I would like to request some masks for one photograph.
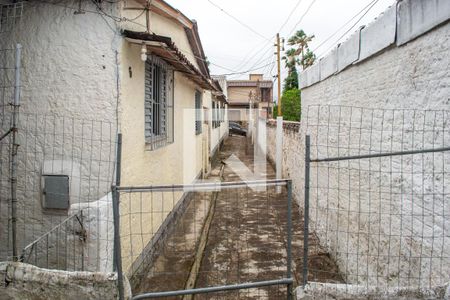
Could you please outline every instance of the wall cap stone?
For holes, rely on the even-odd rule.
[[[428,288],[410,287],[405,287],[383,288],[372,286],[367,287],[362,285],[328,283],[310,282],[305,287],[301,286],[296,289],[297,300],[324,299],[328,298],[335,299],[353,299],[357,300],[370,299],[389,299],[393,298],[401,300],[438,299],[450,299],[450,283],[445,284]]]
[[[426,1],[420,0],[411,0],[407,1],[403,1],[399,2],[397,10],[397,47],[404,44],[427,32],[450,18],[450,1],[446,0],[430,0]]]
[[[298,132],[300,128],[301,124],[301,122],[293,121],[284,121],[283,119],[283,129],[287,131],[291,131]],[[266,123],[268,127],[276,128],[276,120],[274,119],[268,119]]]
[[[78,271],[74,272],[70,271],[47,269],[40,268],[32,265],[18,262],[0,262],[0,274],[4,277],[0,279],[6,283],[4,287],[0,290],[0,294],[15,299],[72,299],[76,300],[81,299],[109,299],[118,298],[117,279],[117,273],[84,272]],[[124,275],[125,291],[125,299],[131,299],[131,289],[127,278]]]
[[[400,46],[418,37],[427,33],[434,28],[450,19],[450,1],[446,0],[398,0],[395,4],[386,9],[382,14],[367,26],[359,29],[343,43],[337,47],[337,55],[335,55],[336,47],[329,54],[308,68],[299,73],[299,86],[301,89],[306,88],[339,73],[352,64],[357,64],[373,57],[382,51],[393,45]],[[355,39],[360,30],[359,48],[355,49],[350,45],[356,43]],[[357,52],[359,57],[355,60]]]

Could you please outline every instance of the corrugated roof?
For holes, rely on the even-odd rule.
[[[159,56],[179,71],[183,72],[186,76],[190,78],[200,86],[205,89],[216,91],[219,89],[215,86],[210,78],[206,76],[191,63],[178,49],[172,41],[170,37],[161,36],[144,32],[139,32],[124,30],[123,35],[128,38],[138,41],[156,42],[152,45],[146,44],[147,48],[151,50],[152,54]]]

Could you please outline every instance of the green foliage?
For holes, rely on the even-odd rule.
[[[294,69],[296,64],[297,63],[295,59],[295,49],[291,48],[286,51],[285,52],[285,56],[282,57],[282,58],[285,62],[285,68],[289,69],[290,71],[293,67]]]
[[[282,96],[282,106],[283,120],[292,121],[300,121],[301,107],[300,89],[296,88],[295,89],[285,90]]]
[[[276,104],[274,104],[273,109],[273,113],[272,115],[274,119],[276,119],[278,115],[278,105]]]
[[[308,48],[307,47],[306,52],[302,57],[300,61],[300,65],[302,65],[303,69],[305,69],[310,66],[313,65],[316,59],[316,55]]]
[[[298,74],[296,68],[294,67],[288,74],[284,81],[284,83],[283,90],[285,91],[293,89],[298,89]]]
[[[301,99],[300,90],[296,88],[296,89],[285,90],[282,96],[282,106],[283,120],[290,121],[300,121],[301,109]],[[276,103],[273,108],[273,118],[276,119],[278,115],[278,106]]]
[[[304,69],[312,65],[316,58],[315,54],[309,49],[309,43],[313,40],[314,35],[309,36],[302,30],[298,30],[293,36],[288,39],[288,45],[295,47],[287,50],[283,59],[285,62],[285,66],[288,70],[288,74],[284,81],[282,100],[282,111],[284,120],[293,121],[299,121],[301,113],[301,98],[300,91],[298,88],[298,75],[296,67],[299,66]],[[275,119],[277,115],[277,105],[275,105],[273,115]]]

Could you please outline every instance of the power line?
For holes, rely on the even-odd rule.
[[[283,24],[281,26],[278,32],[280,32],[288,22],[296,10],[299,6],[301,4],[302,0],[299,0],[291,11],[290,13]],[[257,47],[255,47],[248,53],[246,55],[243,61],[244,64],[239,64],[237,68],[239,68],[243,65],[245,65],[246,59]],[[295,25],[297,26],[301,21],[309,10],[312,5],[311,3],[306,12],[301,18],[301,20]],[[260,50],[254,54],[256,55],[267,47],[267,45],[266,43],[263,47],[265,48],[260,48]],[[271,44],[272,43],[271,39],[270,41],[267,41]],[[316,0],[312,1],[315,2]]]
[[[97,9],[97,11],[95,11],[87,9],[82,9],[82,11],[86,13],[97,14],[101,16],[104,16],[109,18],[116,22],[129,22],[142,27],[146,28],[146,26],[137,22],[133,21],[138,18],[128,19],[124,17],[121,17],[106,13],[106,12],[93,1]],[[40,3],[45,3],[51,5],[65,8],[70,9],[74,11],[79,11],[79,7],[74,7],[62,4],[61,5],[61,1],[57,2],[58,3],[44,0],[35,1],[35,2]],[[117,0],[119,1],[117,2],[121,1],[123,0]],[[142,9],[145,11],[145,8]],[[139,14],[142,15],[142,12]]]
[[[260,43],[249,51],[235,68],[239,68],[238,69],[244,66],[248,63],[248,58],[256,49],[260,49],[258,51],[253,54],[253,56],[255,56],[259,54],[262,51],[268,47],[266,46],[272,43],[272,41],[268,42],[269,41],[263,41],[263,42],[261,45]]]
[[[292,16],[300,4],[301,4],[302,0],[299,0],[291,11],[290,13],[283,24],[281,26],[278,31],[278,32],[282,32],[281,31],[288,22],[289,20]]]
[[[282,32],[281,31],[288,22],[289,20],[292,16],[300,4],[301,4],[302,0],[299,0],[291,11],[290,13],[283,24],[281,26],[278,31],[278,32]],[[246,55],[244,59],[244,62],[248,56],[249,55],[253,52],[256,47],[255,47],[248,53]],[[262,48],[259,49],[261,50],[254,54],[255,55],[261,51],[264,49]],[[239,66],[240,67],[242,64],[239,65]],[[272,42],[271,40],[270,42]]]
[[[256,68],[247,70],[242,72],[236,72],[232,73],[220,74],[218,75],[223,75],[228,76],[232,75],[243,74],[257,70],[264,68],[271,64],[272,64],[272,62],[268,64],[266,64],[264,65]]]
[[[261,34],[251,27],[240,20],[236,17],[226,11],[215,3],[210,0],[208,0],[208,2],[217,8],[230,17],[237,22],[251,31],[260,37],[268,41],[270,41],[270,39]]]
[[[338,43],[348,32],[354,28],[369,11],[377,4],[379,0],[375,0],[370,6],[358,20],[343,34],[332,44],[332,46],[328,48],[320,55],[318,56],[320,57],[326,53]]]
[[[273,50],[269,49],[269,55],[263,55],[266,54],[267,54],[268,51],[264,52],[262,56],[258,59],[251,65],[247,71],[243,72],[237,72],[236,75],[243,74],[256,70],[261,69],[260,67],[255,67],[260,63],[264,63],[271,59],[272,59],[273,56],[271,52]],[[266,64],[262,67],[270,65],[271,63],[267,64]]]
[[[351,22],[359,15],[371,5],[372,3],[376,1],[377,0],[371,0],[367,5],[356,14],[344,24],[332,34],[329,36],[314,49],[313,52],[317,50],[331,39],[346,26]]]
[[[268,67],[266,68],[261,72],[264,74],[269,73],[270,75],[271,71],[269,71],[270,68]],[[275,56],[271,55],[272,59],[271,58],[272,65],[272,69],[275,65]]]
[[[316,1],[317,0],[313,0],[307,8],[304,14],[301,16],[299,20],[295,25],[291,31],[288,35],[289,36],[295,31],[298,25],[302,22],[304,18],[308,13],[313,5]]]
[[[239,68],[244,68],[248,65],[251,65],[247,68],[252,68],[256,65],[263,60],[263,58],[267,56],[267,53],[272,51],[271,48],[271,43],[267,43],[265,46],[260,48],[261,49],[252,55],[252,57],[254,62],[252,65],[250,59],[245,60],[240,66]]]

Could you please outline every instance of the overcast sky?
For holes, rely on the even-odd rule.
[[[396,0],[333,0],[277,0],[273,1],[261,0],[166,0],[172,5],[184,13],[188,17],[197,21],[202,42],[206,55],[211,63],[210,68],[212,74],[222,74],[247,71],[251,69],[258,68],[254,73],[264,73],[268,79],[276,74],[274,38],[277,32],[287,40],[295,30],[302,29],[308,34],[314,34],[315,38],[309,47],[319,56],[330,50],[341,36],[354,25],[347,35],[339,41],[343,41],[360,26],[371,22],[388,7]],[[360,14],[350,22],[355,15],[373,2],[373,6],[359,22],[355,24],[367,9]],[[349,23],[332,38],[318,48],[317,47],[347,22]],[[231,79],[240,78],[247,78],[247,74],[227,76]],[[226,12],[245,24],[245,26],[226,14]],[[282,79],[286,73],[284,69]],[[218,7],[222,8],[225,12],[221,11]]]

